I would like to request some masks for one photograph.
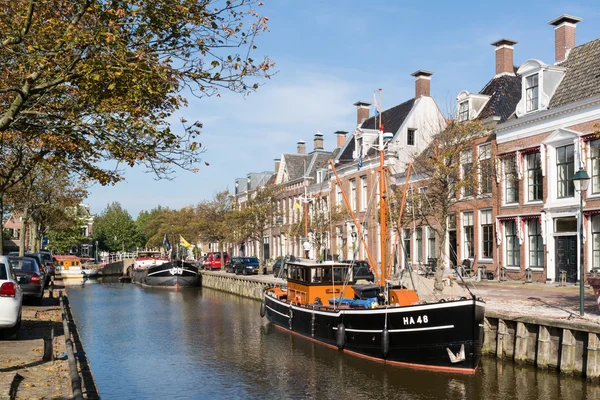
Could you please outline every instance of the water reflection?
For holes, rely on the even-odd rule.
[[[393,367],[345,354],[275,328],[259,317],[259,302],[208,289],[189,289],[179,290],[142,288],[136,285],[114,282],[68,288],[71,305],[102,399],[150,399],[159,398],[182,399],[335,399],[343,398],[430,399],[584,399],[600,398],[599,387],[576,378],[562,377],[557,374],[485,359],[477,376],[452,375]]]

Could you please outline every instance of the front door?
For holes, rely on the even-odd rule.
[[[566,277],[567,281],[572,283],[577,282],[577,236],[562,236],[560,237],[556,237],[556,280],[559,280],[561,271],[566,271]]]
[[[456,267],[457,265],[457,236],[456,231],[450,231],[448,232],[449,236],[449,260],[452,267]]]

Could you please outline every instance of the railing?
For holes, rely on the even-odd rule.
[[[114,262],[121,261],[125,259],[129,259],[134,258],[137,256],[137,252],[119,252],[117,253],[103,253],[100,255],[100,259],[103,264],[106,264]]]

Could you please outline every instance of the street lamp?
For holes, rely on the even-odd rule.
[[[280,228],[279,237],[279,243],[280,253],[279,255],[282,259],[283,257],[283,244],[281,230]],[[283,223],[283,218],[281,217],[277,217],[276,220],[276,225],[279,227],[281,227]]]
[[[583,193],[588,189],[590,178],[586,171],[582,167],[573,175],[573,182],[576,190],[579,194],[580,198],[580,210],[579,208],[580,228],[579,236],[580,242],[580,249],[579,253],[580,257],[580,316],[584,316],[584,262],[583,231],[584,227],[583,222]]]

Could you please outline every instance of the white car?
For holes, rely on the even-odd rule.
[[[16,275],[13,270],[6,256],[0,256],[0,338],[3,336],[8,339],[17,339],[21,323],[23,293]]]

